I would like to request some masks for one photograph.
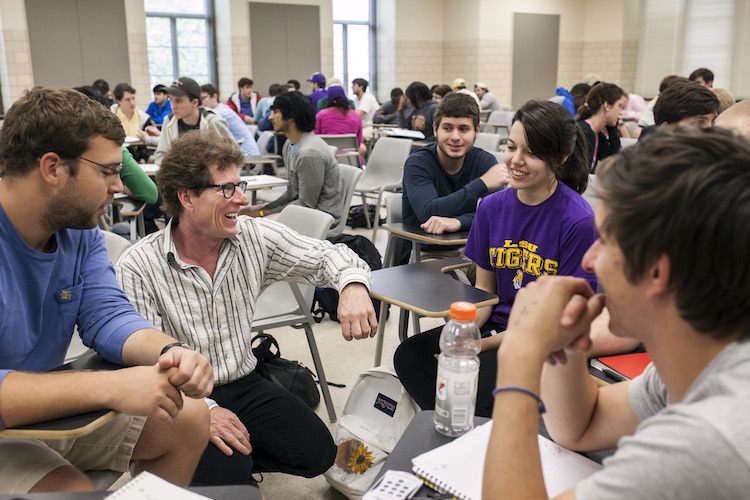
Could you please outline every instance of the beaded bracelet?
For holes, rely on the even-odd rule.
[[[546,408],[542,400],[539,395],[528,389],[523,387],[517,386],[501,386],[493,389],[492,394],[494,398],[499,392],[508,391],[515,391],[523,393],[528,395],[532,397],[537,400],[539,407],[539,414],[543,414],[546,412]]]

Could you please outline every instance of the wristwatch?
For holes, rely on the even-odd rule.
[[[192,350],[191,346],[183,342],[174,342],[169,344],[165,345],[161,351],[160,356],[164,354],[169,350],[174,347],[181,347]]]

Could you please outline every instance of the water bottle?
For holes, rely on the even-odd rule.
[[[451,306],[450,319],[441,332],[439,343],[441,352],[438,361],[434,421],[436,430],[442,434],[453,437],[462,435],[473,428],[479,369],[479,360],[477,355],[480,351],[481,336],[480,331],[474,322],[476,318],[476,305],[466,302],[454,302]]]

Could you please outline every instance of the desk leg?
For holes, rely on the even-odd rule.
[[[132,242],[133,242],[137,240],[137,217],[131,217],[130,222],[130,238]]]
[[[396,237],[394,233],[388,232],[388,239],[385,254],[383,260],[383,268],[393,267],[397,263],[396,261],[399,256],[395,255],[396,251]]]
[[[387,316],[387,303],[381,300],[379,316],[380,320],[378,324],[377,336],[376,351],[375,355],[374,366],[380,366],[381,362],[383,346],[384,337],[384,333]]]

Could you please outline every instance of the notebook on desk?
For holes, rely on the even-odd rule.
[[[413,471],[419,477],[430,487],[444,493],[448,493],[462,500],[480,500],[482,496],[482,484],[486,453],[492,425],[490,421],[451,442],[412,459]],[[601,469],[601,465],[583,456],[562,447],[540,435],[538,439],[545,485],[550,498],[557,496],[572,487],[582,479]]]
[[[651,360],[647,352],[641,352],[612,356],[608,356],[596,358],[592,358],[590,361],[591,366],[618,380],[630,380],[636,377],[642,373]]]

